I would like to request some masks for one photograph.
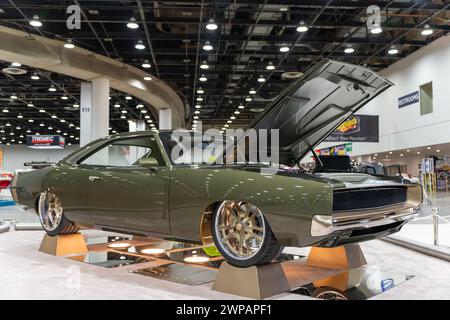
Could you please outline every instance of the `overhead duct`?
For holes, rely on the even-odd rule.
[[[145,72],[137,68],[78,47],[69,50],[64,47],[64,42],[26,33],[18,30],[0,26],[0,58],[5,61],[16,62],[36,68],[66,75],[87,81],[99,78],[106,78],[110,80],[111,87],[115,89],[131,95],[147,103],[157,111],[161,109],[172,109],[172,128],[185,127],[185,110],[184,103],[175,90],[163,81],[152,76],[153,81],[144,81]]]

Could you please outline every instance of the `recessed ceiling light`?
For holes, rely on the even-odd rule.
[[[370,32],[373,34],[378,34],[382,32],[382,28],[380,26],[376,26],[375,28],[370,29]]]
[[[64,43],[64,47],[68,49],[72,49],[76,47],[75,46],[73,43],[72,39],[67,39],[65,45]]]
[[[115,104],[114,107],[116,108],[120,108],[121,107],[120,104]]]
[[[127,112],[127,110],[121,110],[121,113],[126,114]]]
[[[406,152],[410,152],[410,149],[407,149]]]
[[[238,109],[244,109],[244,105],[240,104],[238,107]]]
[[[75,108],[79,108],[80,107],[79,104],[73,104],[74,109]]]
[[[206,41],[203,47],[203,50],[208,51],[214,50],[213,49],[213,47],[209,41]]]
[[[48,91],[53,92],[57,91],[57,90],[53,84],[49,87]]]
[[[135,48],[139,50],[144,50],[146,47],[143,42],[142,40],[138,40],[136,44],[135,43]]]
[[[146,81],[151,81],[152,79],[152,77],[150,76],[145,76],[144,79]]]
[[[144,107],[144,105],[143,104],[139,104],[135,106],[137,107],[135,108],[140,109]]]
[[[214,19],[210,19],[207,25],[206,24],[206,29],[211,30],[216,30],[218,28],[217,24],[216,24]]]
[[[200,114],[200,112],[201,111],[198,110],[194,111],[194,114]]]
[[[17,118],[21,118],[20,119],[24,117],[22,116],[24,115],[21,114],[17,115]]]
[[[44,109],[40,109],[39,111],[40,113],[44,113],[47,111]]]
[[[253,88],[249,90],[249,94],[253,94],[252,95],[256,94],[256,90],[254,90]]]
[[[200,109],[201,107],[202,106],[198,104],[196,105],[195,106],[196,109]]]
[[[416,153],[419,155],[422,153],[419,151]]]
[[[50,126],[49,125],[48,130],[53,130],[53,127]]]
[[[206,76],[205,75],[201,75],[199,79],[199,81],[204,82],[208,81],[207,80]]]
[[[29,119],[28,122],[33,123],[35,121],[33,119]]]
[[[252,98],[251,97],[247,97],[246,96],[245,101],[250,102],[252,101]]]
[[[68,97],[65,95],[64,95],[60,97],[62,98],[60,99],[64,100],[68,100]]]
[[[234,111],[234,114],[240,114],[240,112],[238,111]]]
[[[200,68],[204,70],[209,69],[209,66],[206,61],[203,61],[201,65],[200,64]]]
[[[31,76],[30,78],[33,80],[38,80],[41,78],[39,76],[35,71]]]
[[[51,118],[56,119],[57,117],[54,113],[51,117]]]
[[[35,15],[29,23],[31,26],[36,27],[40,27],[42,26],[42,22],[39,20],[39,16],[37,15]]]
[[[345,48],[344,52],[348,54],[350,54],[354,52],[355,51],[354,48],[353,49],[350,45],[349,47]]]
[[[424,29],[421,33],[422,35],[427,36],[433,34],[434,31],[430,27],[427,23],[424,27]]]
[[[199,119],[199,116],[194,116],[193,119],[197,119],[195,120]]]
[[[290,50],[288,46],[284,45],[280,47],[279,50],[279,51],[285,53],[283,52],[288,52]]]
[[[12,61],[11,66],[16,67],[21,67],[22,65],[22,64],[17,62],[13,62]]]
[[[261,83],[266,81],[266,80],[261,74],[257,80],[257,81]]]
[[[232,120],[228,120],[227,123],[232,123]]]
[[[204,92],[204,90],[200,87],[199,87],[196,92],[198,93],[196,94],[203,94]]]
[[[19,98],[15,95],[11,95],[10,98],[10,99],[14,100]]]
[[[142,63],[141,67],[146,69],[151,68],[151,65],[148,60],[146,60]]]
[[[271,61],[267,64],[266,69],[269,70],[274,70],[275,68],[275,66]]]
[[[197,96],[196,101],[203,101],[203,98],[202,97],[198,97]]]
[[[39,126],[44,127],[46,125],[44,123],[40,123]]]
[[[440,149],[438,149],[435,151],[439,153],[440,151]]]
[[[122,119],[126,119],[126,116],[123,115],[119,117]]]
[[[301,21],[296,29],[297,31],[298,32],[303,33],[307,31],[308,31],[308,27],[306,25],[304,21]]]
[[[142,115],[143,114],[146,114],[147,112],[147,110],[141,110]]]
[[[134,99],[130,96],[126,96],[125,99],[127,100],[131,100]]]
[[[397,50],[394,46],[390,48],[388,52],[388,54],[393,55],[398,54],[399,50],[398,49]]]
[[[61,124],[62,123],[65,123],[67,121],[64,119],[60,119]]]
[[[139,27],[140,26],[136,23],[136,19],[133,17],[129,19],[131,20],[127,23],[127,27],[131,29],[138,29]]]
[[[6,108],[5,107],[2,111],[2,112],[7,113],[10,111]]]

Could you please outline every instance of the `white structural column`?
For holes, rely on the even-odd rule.
[[[160,109],[159,112],[159,129],[162,130],[168,130],[172,129],[172,110],[170,109]]]
[[[128,121],[129,125],[129,130],[130,132],[143,131],[145,130],[145,121],[141,119],[137,120],[130,120]]]
[[[83,146],[94,140],[101,138],[109,134],[109,80],[104,78],[94,79],[91,83],[82,83],[81,86],[80,113],[80,146]]]

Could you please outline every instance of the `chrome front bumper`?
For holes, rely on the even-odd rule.
[[[332,233],[360,229],[370,228],[390,224],[397,222],[407,221],[415,218],[421,211],[421,205],[415,207],[399,206],[374,209],[363,212],[349,212],[330,215],[314,215],[311,224],[311,236],[326,236]]]

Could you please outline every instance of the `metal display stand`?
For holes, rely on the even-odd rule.
[[[41,243],[39,251],[52,255],[56,256],[60,256],[81,255],[86,254],[88,251],[84,238],[81,233],[76,233],[78,234],[61,235],[53,237],[49,236],[46,233]]]
[[[263,299],[284,292],[290,291],[290,287],[284,272],[279,262],[275,262],[262,265],[244,268],[235,267],[224,261],[221,265],[214,283],[212,289],[221,292],[257,299]]]
[[[243,268],[235,267],[225,262],[221,265],[212,289],[217,291],[255,299],[264,299],[285,292],[289,292],[292,290],[280,262],[273,262],[268,264]],[[334,248],[321,248],[313,247],[308,255],[307,262],[303,266],[307,268],[312,267],[322,269],[349,270],[363,266],[367,264],[366,260],[358,243]],[[352,282],[347,274],[342,281],[347,288]],[[311,279],[304,279],[305,283],[317,281],[315,274],[311,274]],[[299,272],[301,272],[302,265],[299,265]]]

